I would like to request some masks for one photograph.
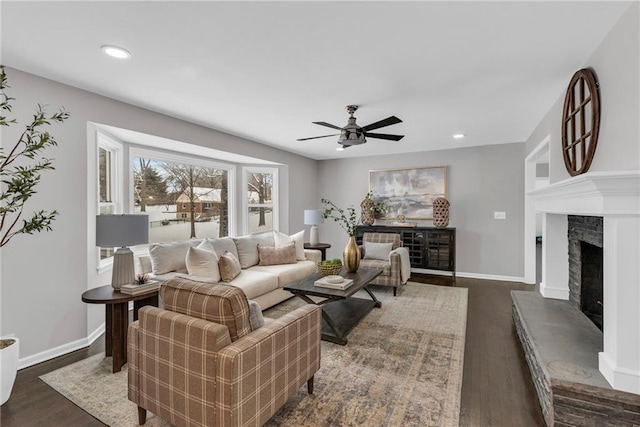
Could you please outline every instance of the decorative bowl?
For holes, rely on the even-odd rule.
[[[326,265],[318,263],[317,266],[318,272],[323,276],[338,275],[341,270],[343,265],[339,264],[334,264]]]
[[[338,275],[328,275],[330,276],[325,276],[325,280],[329,283],[336,284],[342,283],[344,280],[344,278],[342,276]]]

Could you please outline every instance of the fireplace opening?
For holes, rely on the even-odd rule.
[[[581,275],[580,284],[580,309],[602,332],[603,328],[603,248],[581,241],[580,244]]]

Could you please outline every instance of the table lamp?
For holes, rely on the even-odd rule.
[[[101,247],[119,247],[114,255],[111,285],[115,290],[119,290],[122,285],[134,283],[135,275],[133,252],[126,246],[149,243],[149,222],[148,215],[126,215],[96,215],[96,246]]]
[[[316,245],[319,243],[318,230],[317,224],[324,224],[323,211],[321,210],[304,210],[304,225],[311,225],[310,232],[310,245]]]

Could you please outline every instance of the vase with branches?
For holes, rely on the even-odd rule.
[[[38,232],[51,230],[51,224],[59,213],[55,210],[48,211],[42,210],[36,211],[27,219],[23,218],[25,204],[37,193],[36,188],[40,181],[42,172],[54,169],[52,159],[44,157],[42,153],[47,149],[57,145],[57,141],[45,128],[53,123],[62,123],[71,116],[63,108],[58,112],[50,114],[43,105],[38,104],[33,118],[20,135],[16,143],[6,151],[0,146],[0,248],[4,247],[18,234],[33,234]],[[15,338],[2,338],[0,342],[0,363],[3,374],[0,398],[1,405],[9,398],[17,370],[19,339]],[[15,118],[9,118],[8,114],[12,112],[11,98],[5,92],[9,87],[4,65],[0,65],[0,126],[9,126],[18,122]]]
[[[324,219],[332,219],[337,223],[347,232],[349,239],[343,253],[343,264],[348,272],[355,272],[359,268],[360,260],[360,251],[356,242],[355,237],[356,229],[361,219],[357,214],[355,208],[351,206],[346,209],[340,208],[328,199],[323,199],[320,200],[324,206],[323,215]]]

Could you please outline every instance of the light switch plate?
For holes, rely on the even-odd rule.
[[[506,219],[506,212],[502,211],[495,211],[494,214],[494,219]]]

